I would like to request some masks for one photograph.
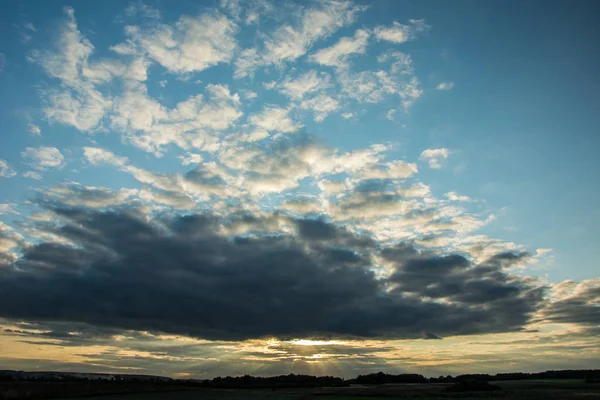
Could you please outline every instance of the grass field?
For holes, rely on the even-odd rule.
[[[296,399],[331,400],[363,400],[388,398],[401,399],[419,399],[423,400],[463,398],[468,399],[526,399],[530,400],[537,399],[549,400],[554,399],[600,399],[600,384],[587,384],[580,380],[541,380],[539,381],[509,381],[497,383],[504,390],[495,392],[476,392],[450,393],[444,392],[448,384],[404,384],[373,386],[369,387],[357,386],[346,388],[301,389],[291,390],[246,390],[208,389],[179,392],[139,394],[118,396],[110,396],[96,397],[96,400],[152,400],[171,399],[175,400],[216,399],[232,400],[245,399],[287,400]]]
[[[444,390],[451,384],[391,384],[375,386],[354,386],[343,388],[289,389],[263,390],[255,389],[192,389],[178,388],[182,390],[141,393],[118,394],[77,397],[72,394],[67,398],[78,400],[88,399],[93,400],[238,400],[246,399],[253,400],[293,400],[297,399],[312,400],[332,400],[415,399],[424,400],[447,399],[499,399],[532,400],[536,399],[549,400],[576,399],[600,399],[600,383],[592,384],[586,383],[582,380],[532,380],[528,381],[515,381],[493,382],[504,389],[499,391],[450,393]],[[50,397],[57,398],[55,393],[45,397],[42,391],[30,390],[26,396],[24,391],[7,396],[7,391],[0,398],[39,398]],[[153,390],[150,386],[140,390]]]

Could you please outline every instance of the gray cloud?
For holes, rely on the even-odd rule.
[[[115,208],[109,211],[54,205],[52,211],[66,223],[52,231],[72,244],[42,243],[23,249],[23,255],[9,266],[0,270],[0,297],[11,300],[0,303],[0,316],[11,319],[67,322],[112,328],[164,332],[218,340],[234,340],[264,337],[379,337],[412,338],[520,330],[541,300],[541,290],[527,279],[509,275],[496,264],[473,265],[459,254],[440,257],[420,252],[410,246],[385,248],[369,237],[359,235],[325,221],[254,215],[221,217],[207,214],[159,215],[150,219],[131,208]],[[235,231],[235,225],[269,226],[276,217],[292,226],[297,235],[280,231],[230,237],[221,233]],[[391,278],[379,278],[371,271],[373,257],[380,253],[396,266]]]
[[[581,326],[592,334],[596,334],[600,333],[600,279],[593,279],[577,283],[570,281],[566,281],[556,285],[554,289],[568,291],[567,295],[549,303],[541,312],[541,318],[545,321],[559,323],[573,323]]]

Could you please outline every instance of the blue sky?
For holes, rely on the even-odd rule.
[[[525,2],[337,1],[285,2],[217,0],[201,2],[46,2],[6,1],[0,7],[0,220],[2,224],[2,260],[8,270],[22,271],[44,246],[81,249],[96,248],[64,233],[74,222],[61,213],[68,208],[100,217],[115,213],[134,213],[154,222],[194,215],[215,215],[222,219],[220,236],[255,239],[276,235],[304,243],[302,221],[320,221],[375,242],[364,270],[379,273],[378,284],[389,286],[404,266],[386,262],[385,249],[409,244],[420,257],[445,257],[459,254],[475,266],[490,265],[509,252],[516,261],[502,266],[503,282],[528,286],[533,279],[556,307],[583,294],[593,313],[598,302],[590,294],[598,284],[596,253],[598,206],[600,77],[599,28],[594,18],[599,8],[595,2]],[[37,321],[40,317],[10,310],[0,312],[9,327],[16,319]],[[497,328],[433,333],[448,337],[504,332]],[[243,214],[263,222],[230,228],[231,218]],[[93,321],[63,315],[51,319],[94,325]],[[541,320],[528,311],[522,330]],[[543,310],[547,323],[567,323]],[[368,252],[340,242],[332,248]],[[399,340],[412,339],[412,334],[396,333]],[[599,322],[585,320],[584,331]],[[206,338],[194,329],[190,337]]]

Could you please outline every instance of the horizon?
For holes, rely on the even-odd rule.
[[[445,375],[587,369],[600,365],[600,276],[597,262],[600,128],[600,28],[594,18],[600,3],[472,1],[350,0],[283,1],[262,0],[146,1],[9,1],[0,4],[0,309],[0,365],[11,370],[50,370],[79,369],[191,378],[214,372],[215,376],[306,374],[348,377],[376,372]]]
[[[0,370],[2,372],[41,373],[39,374],[47,373],[93,375],[142,376],[160,378],[167,378],[177,380],[193,380],[197,381],[208,380],[212,380],[218,378],[238,378],[248,376],[255,378],[264,378],[281,377],[293,375],[306,375],[304,374],[296,374],[292,373],[279,375],[248,375],[218,376],[199,378],[190,378],[182,377],[174,378],[169,376],[137,374],[129,373],[113,373],[93,372],[71,371],[42,371],[4,370]],[[496,376],[501,375],[524,374],[537,375],[552,372],[594,371],[595,372],[600,372],[600,369],[596,369],[564,370],[549,370],[533,372],[528,372],[516,371],[501,373],[492,373],[488,374],[473,372],[468,372],[458,375],[453,376],[451,375],[429,376],[417,373],[406,373],[392,374],[382,371],[373,372],[366,374],[361,374],[351,377],[344,377],[329,375],[308,375],[306,376],[340,378],[344,380],[352,380],[362,376],[375,375],[381,374],[393,376],[402,375],[417,375],[422,376],[427,379],[433,379],[446,378],[450,377],[454,379],[462,376],[483,375]]]

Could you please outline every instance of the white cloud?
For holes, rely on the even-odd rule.
[[[341,116],[345,119],[349,119],[353,117],[354,115],[353,113],[349,112],[345,113],[344,112]]]
[[[148,96],[146,87],[140,83],[124,93],[118,100],[115,106],[116,114],[111,117],[111,124],[114,128],[125,131],[142,131],[149,130],[158,122],[167,118],[168,114],[166,108],[156,101]]]
[[[1,205],[0,203],[0,215],[6,214],[10,214],[19,215],[21,214],[14,208],[16,205],[12,203],[10,204],[6,203],[2,203]]]
[[[206,96],[198,94],[178,103],[173,109],[168,109],[148,95],[146,86],[142,84],[136,84],[123,94],[116,104],[115,113],[111,118],[111,126],[124,133],[127,139],[140,148],[160,157],[162,148],[173,142],[185,150],[191,146],[197,148],[209,147],[215,140],[213,134],[231,127],[243,114],[240,110],[241,106],[240,96],[236,93],[231,93],[227,85],[220,85],[210,84],[206,86]]]
[[[182,16],[174,26],[159,24],[147,30],[137,27],[128,27],[125,32],[129,37],[128,42],[112,47],[114,51],[120,54],[135,54],[146,55],[160,64],[170,72],[180,74],[201,71],[218,64],[230,62],[237,47],[235,38],[238,28],[236,24],[223,15],[216,13],[204,13],[197,17]]]
[[[425,31],[430,28],[425,24],[423,20],[417,20],[411,19],[407,26],[396,21],[390,26],[379,26],[374,29],[374,34],[377,39],[380,40],[388,41],[399,44],[415,39],[417,34]]]
[[[328,74],[324,73],[317,74],[317,71],[311,70],[294,79],[287,77],[281,84],[277,85],[279,91],[294,100],[301,100],[308,94],[324,90],[331,87],[330,78]]]
[[[322,121],[329,114],[339,108],[339,101],[324,93],[326,90],[332,87],[330,76],[326,73],[321,73],[311,70],[295,78],[287,77],[280,83],[273,82],[268,84],[269,87],[275,88],[281,93],[288,96],[292,101],[292,105],[296,106],[302,109],[311,110],[314,112],[314,119],[318,122]]]
[[[160,11],[148,5],[139,1],[131,4],[124,10],[125,15],[129,17],[140,17],[154,19],[160,19],[161,17]]]
[[[468,202],[471,200],[468,196],[460,195],[454,192],[449,192],[443,195],[450,201],[463,202]]]
[[[393,109],[390,109],[386,114],[386,119],[392,121],[394,121],[394,117],[397,110]]]
[[[427,197],[431,194],[430,187],[425,184],[419,182],[405,187],[400,187],[396,188],[395,193],[403,197],[408,198],[423,198]]]
[[[553,252],[553,249],[551,248],[538,248],[540,249],[536,249],[536,255],[539,256],[544,256]]]
[[[330,47],[320,50],[311,56],[310,60],[319,64],[329,66],[340,68],[346,66],[348,56],[355,54],[364,54],[366,50],[370,34],[369,30],[361,29],[356,31],[354,36],[341,38],[336,44]]]
[[[14,254],[9,251],[23,243],[23,236],[17,232],[10,226],[0,221],[0,260],[5,261],[12,261],[18,257]]]
[[[93,165],[109,164],[117,166],[124,166],[130,162],[126,157],[121,157],[116,155],[110,151],[102,148],[90,147],[83,147],[84,155],[88,162]]]
[[[234,60],[235,69],[234,76],[235,79],[245,78],[243,77],[249,76],[253,77],[255,69],[263,62],[261,56],[256,48],[249,48],[240,52],[239,56]]]
[[[28,131],[33,134],[36,135],[40,135],[41,133],[41,129],[39,126],[32,123],[29,123],[28,126]]]
[[[58,168],[63,167],[64,157],[58,149],[54,147],[40,147],[36,148],[28,147],[20,154],[24,159],[28,161],[29,165],[35,169],[43,171],[49,168]]]
[[[182,210],[190,210],[196,207],[196,203],[192,197],[186,194],[166,191],[154,191],[147,189],[142,189],[139,193],[139,197],[146,202],[153,202],[158,203]]]
[[[422,94],[419,80],[413,75],[412,60],[410,56],[401,52],[388,52],[378,57],[378,63],[385,63],[392,61],[388,70],[364,71],[358,73],[343,69],[338,71],[338,80],[342,87],[344,94],[360,102],[367,103],[377,103],[391,96],[398,96],[404,108],[410,107]]]
[[[372,165],[362,171],[357,175],[362,179],[405,179],[410,177],[418,172],[416,164],[407,162],[400,160],[395,160],[389,162]]]
[[[274,106],[266,106],[260,113],[250,116],[249,123],[268,132],[274,132],[289,133],[298,130],[302,125],[293,121],[289,115],[290,110]]]
[[[50,90],[45,94],[47,106],[44,109],[44,113],[48,120],[72,126],[83,132],[93,131],[98,128],[101,120],[112,105],[111,101],[105,98],[97,91],[92,89],[88,91],[78,92]]]
[[[260,51],[254,50],[244,50],[241,54],[241,58],[235,62],[236,68],[235,76],[239,78],[251,75],[257,67],[274,64],[279,65],[285,62],[293,61],[304,55],[313,44],[319,40],[329,36],[342,27],[352,23],[355,19],[357,13],[365,9],[366,7],[354,5],[348,1],[331,0],[326,2],[320,2],[318,7],[300,9],[296,25],[282,25],[265,40],[264,47]]]
[[[325,119],[329,113],[336,111],[339,107],[339,102],[335,99],[325,94],[321,94],[317,96],[310,99],[305,100],[300,103],[300,108],[305,109],[311,109],[314,113],[314,117],[315,121],[319,122]]]
[[[246,99],[254,99],[258,97],[258,95],[256,92],[248,90],[244,90],[243,92],[242,90],[243,96]]]
[[[317,184],[320,190],[326,195],[333,195],[345,191],[348,187],[346,182],[340,181],[321,180]]]
[[[422,152],[420,156],[420,159],[428,162],[430,168],[437,169],[442,168],[442,161],[448,158],[449,153],[446,148],[439,148],[437,149],[427,149]]]
[[[92,63],[86,63],[82,65],[81,75],[89,81],[96,84],[110,82],[114,77],[121,76],[126,72],[127,68],[121,61],[109,59],[105,59]]]
[[[0,177],[8,178],[13,177],[17,174],[16,173],[9,165],[5,160],[0,160]]]
[[[58,79],[62,82],[62,87],[58,89],[43,90],[42,93],[45,104],[44,113],[49,122],[57,122],[73,126],[81,131],[92,131],[97,130],[105,113],[110,109],[112,102],[110,98],[105,98],[94,85],[94,79],[98,82],[106,82],[112,78],[115,67],[120,62],[102,61],[90,66],[88,60],[94,50],[94,45],[79,32],[72,7],[65,7],[66,21],[61,27],[61,31],[55,51],[40,53],[35,51],[30,59],[43,67],[51,77]]]
[[[192,164],[199,164],[203,162],[203,158],[202,155],[195,153],[189,153],[184,156],[180,156],[178,157],[181,161],[182,165],[185,166]]]
[[[40,180],[42,179],[42,175],[40,173],[32,171],[28,171],[24,173],[23,174],[24,177],[36,180]]]
[[[437,85],[436,89],[441,91],[446,90],[450,90],[454,87],[454,83],[452,82],[441,82],[441,83]]]
[[[228,11],[231,16],[237,21],[243,20],[245,24],[249,25],[257,23],[261,17],[274,11],[273,5],[268,0],[253,0],[249,1],[235,0],[220,0],[220,7]]]

